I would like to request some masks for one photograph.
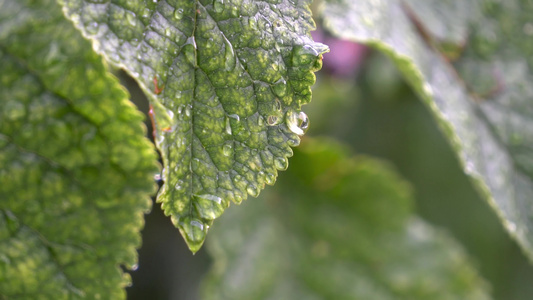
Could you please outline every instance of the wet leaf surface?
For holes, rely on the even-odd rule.
[[[311,100],[310,86],[316,81],[313,72],[321,68],[321,55],[328,50],[326,46],[312,41],[309,32],[314,26],[309,9],[309,1],[292,2],[288,0],[258,1],[245,0],[159,1],[106,1],[61,0],[65,13],[92,43],[96,51],[137,79],[151,101],[156,141],[164,162],[163,179],[165,183],[157,198],[166,213],[180,230],[192,251],[196,252],[202,245],[210,225],[232,202],[240,203],[250,195],[256,197],[266,184],[274,184],[278,171],[286,169],[292,152],[291,147],[297,146],[308,122],[300,107]]]

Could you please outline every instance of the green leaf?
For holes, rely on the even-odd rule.
[[[157,172],[156,153],[148,140],[144,138],[146,130],[142,124],[143,117],[127,99],[128,95],[115,78],[108,74],[101,60],[92,50],[90,45],[64,17],[55,1],[5,0],[0,3],[0,167],[0,299],[125,299],[124,287],[130,282],[129,274],[124,274],[121,267],[134,268],[137,260],[136,248],[141,241],[139,232],[144,223],[142,214],[152,207],[149,196],[154,192],[153,175]]]
[[[497,2],[491,0],[469,1],[364,1],[330,0],[324,7],[323,14],[326,26],[337,35],[344,38],[369,44],[389,55],[433,112],[457,153],[466,173],[471,176],[476,185],[501,218],[506,228],[528,254],[533,259],[533,92],[531,88],[533,55],[531,39],[533,32],[533,23],[528,23],[533,12],[533,4],[529,1],[510,0]]]
[[[205,299],[425,299],[487,299],[486,286],[469,264],[462,249],[445,233],[433,228],[411,214],[412,203],[410,189],[386,164],[367,157],[348,158],[347,151],[329,140],[306,140],[295,152],[291,168],[282,178],[275,191],[265,191],[263,199],[230,211],[218,221],[218,226],[214,228],[207,246],[214,259],[213,270],[204,283]]]
[[[250,195],[256,197],[266,184],[274,184],[278,171],[287,169],[287,158],[293,155],[290,146],[297,146],[308,124],[307,118],[299,109],[311,99],[310,86],[316,81],[313,72],[321,68],[321,54],[329,50],[326,46],[312,41],[309,31],[315,27],[309,9],[309,0],[292,2],[288,0],[259,1],[253,0],[229,0],[115,1],[61,0],[66,14],[83,33],[93,41],[93,48],[113,63],[126,69],[140,84],[148,96],[153,107],[156,143],[162,155],[164,164],[163,179],[165,183],[157,198],[165,212],[179,229],[193,252],[199,249],[213,220],[221,215],[231,201],[238,204]]]

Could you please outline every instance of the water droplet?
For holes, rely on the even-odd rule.
[[[307,130],[309,126],[309,120],[307,116],[304,112],[299,112],[299,113],[292,111],[288,111],[286,117],[286,124],[289,129],[289,130],[298,135],[303,135]]]
[[[223,35],[225,44],[225,68],[227,71],[231,71],[235,69],[236,63],[236,58],[233,47],[232,46],[228,39]]]
[[[276,177],[274,174],[268,173],[267,175],[266,173],[265,180],[266,184],[270,185],[274,185]]]
[[[184,10],[181,8],[177,8],[179,9],[176,9],[174,13],[174,17],[178,20],[181,20],[183,17]]]
[[[185,115],[186,117],[190,117],[191,115],[191,108],[188,104],[185,108]]]
[[[222,198],[215,195],[209,194],[204,194],[200,195],[195,195],[195,197],[212,201],[218,204],[221,204],[222,200]]]
[[[165,28],[165,34],[167,37],[171,37],[172,33],[172,30],[169,26],[166,30]]]
[[[517,229],[517,226],[514,222],[510,221],[506,221],[505,224],[507,225],[507,229],[512,233],[515,233]]]
[[[151,12],[149,8],[145,8],[142,13],[142,17],[145,18],[147,18],[151,16]]]
[[[259,195],[260,191],[255,185],[251,184],[249,184],[246,190],[249,195],[253,197],[257,197]]]
[[[221,13],[224,9],[224,1],[222,0],[214,0],[213,6],[216,13]]]
[[[236,120],[238,123],[240,120],[240,119],[239,115],[235,114],[231,114],[227,116]]]
[[[237,204],[239,204],[244,200],[243,196],[239,193],[234,193],[234,197],[233,201]]]
[[[249,17],[248,22],[249,27],[253,30],[257,30],[257,17],[255,16],[251,17]]]
[[[230,157],[233,153],[233,148],[232,144],[231,144],[228,143],[223,146],[223,152],[224,156]]]
[[[237,6],[233,6],[231,9],[231,13],[232,17],[236,18],[240,16],[239,14],[239,10]]]
[[[199,66],[198,65],[197,58],[197,48],[196,43],[194,37],[189,37],[186,43],[183,47],[183,51],[187,60],[195,67]]]
[[[317,60],[319,56],[329,51],[329,47],[325,45],[320,43],[313,43],[311,44],[302,45],[294,47],[293,57],[292,61],[294,65],[298,66],[300,65],[304,65],[313,63]]]
[[[276,168],[277,169],[283,171],[287,169],[288,167],[288,160],[286,158],[282,157],[279,157],[274,160],[274,164]]]
[[[165,139],[164,135],[162,134],[158,131],[157,130],[155,140],[157,145],[162,145],[162,144]]]
[[[185,183],[181,180],[178,180],[176,184],[175,185],[175,189],[178,190],[178,191],[183,189],[183,184]]]
[[[138,270],[138,266],[139,268],[138,264],[134,264],[131,266],[131,270],[134,271]]]
[[[162,175],[158,173],[154,175],[154,180],[157,181],[161,181],[162,180],[161,176]]]
[[[300,139],[298,138],[294,139],[289,139],[287,140],[287,144],[292,147],[296,147],[299,146],[300,142]]]
[[[172,110],[168,110],[166,111],[171,121],[174,119],[174,112]]]
[[[272,26],[269,21],[267,21],[264,26],[265,27],[265,31],[269,33],[272,33]]]
[[[264,125],[264,121],[262,116],[260,115],[258,116],[258,120],[257,122],[258,126],[262,127]]]
[[[248,183],[243,177],[243,176],[237,174],[233,179],[233,182],[235,186],[239,189],[245,189]]]
[[[126,19],[131,26],[135,26],[137,22],[136,16],[135,13],[131,12],[127,12],[129,13],[126,13]]]
[[[225,125],[225,129],[226,133],[230,135],[232,134],[232,130],[230,122],[230,119],[229,118],[225,118],[226,123]]]
[[[274,109],[280,112],[282,111],[282,105],[280,100],[276,98],[275,101],[274,105]]]
[[[206,237],[208,227],[203,224],[199,219],[188,217],[184,217],[179,220],[178,225],[183,234],[187,241],[190,249],[194,252],[198,251]]]
[[[206,43],[205,46],[206,49],[208,49],[212,48],[214,42],[213,38],[209,38]]]
[[[99,27],[97,22],[92,22],[88,24],[86,28],[88,34],[89,33],[91,35],[95,35],[98,31]]]
[[[276,96],[281,97],[285,96],[287,92],[287,83],[286,81],[283,77],[281,78],[271,86],[271,88],[273,92]]]
[[[270,126],[273,126],[279,124],[279,120],[281,119],[276,116],[270,115],[272,116],[268,116],[267,120],[267,124]]]

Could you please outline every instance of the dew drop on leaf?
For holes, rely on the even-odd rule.
[[[306,114],[303,112],[288,111],[286,117],[286,124],[289,129],[290,130],[294,133],[298,135],[303,135],[307,130],[309,126],[309,120]]]
[[[221,204],[222,198],[214,195],[208,194],[203,194],[201,195],[196,195],[196,197],[207,200],[212,201],[218,204]]]
[[[287,84],[286,80],[282,77],[276,82],[271,87],[273,92],[276,96],[281,97],[285,96],[287,92]]]
[[[151,16],[151,12],[149,8],[144,8],[142,13],[142,17],[145,18],[149,18]]]
[[[228,39],[224,36],[225,48],[225,68],[227,71],[231,71],[235,69],[236,63],[236,58],[233,47],[232,46]]]
[[[274,162],[276,169],[283,171],[287,169],[288,167],[288,160],[286,158],[282,157],[277,157]]]
[[[177,8],[174,13],[174,18],[178,20],[181,20],[183,17],[184,10],[181,8]]]
[[[184,182],[182,180],[178,180],[176,184],[175,185],[175,189],[178,190],[182,190],[184,186]]]
[[[287,141],[288,145],[292,147],[296,147],[299,146],[300,142],[300,139],[288,139]]]
[[[239,115],[235,114],[231,114],[227,116],[236,120],[238,123],[240,120],[240,119]]]
[[[184,217],[179,220],[179,224],[183,231],[184,235],[190,244],[199,248],[203,242],[207,233],[207,227],[199,220],[195,218],[188,217]]]
[[[223,146],[223,152],[224,156],[230,157],[233,153],[233,146],[230,144],[228,143]]]
[[[323,54],[329,51],[329,49],[326,45],[319,43],[311,43],[313,44],[308,44],[294,47],[293,57],[292,61],[293,65],[298,66],[308,65],[313,63]]]
[[[227,116],[225,119],[225,130],[228,135],[231,135],[232,133],[232,129],[231,127],[230,120]]]
[[[279,99],[276,98],[275,101],[274,105],[274,109],[280,112],[282,111],[282,105]]]
[[[200,195],[194,195],[195,200],[194,204],[197,210],[201,217],[210,220],[212,220],[220,216],[223,212],[225,207],[222,203],[222,198],[211,194],[204,194]]]
[[[257,17],[255,16],[251,16],[253,17],[249,17],[248,22],[249,27],[253,30],[257,30]]]
[[[249,184],[247,188],[247,192],[250,196],[255,197],[257,197],[258,196],[260,191],[259,190],[255,185],[251,184]]]
[[[189,63],[195,67],[199,66],[198,65],[197,58],[197,52],[196,54],[197,49],[196,44],[194,37],[189,37],[186,44],[183,47],[183,51],[186,58],[189,62]]]
[[[137,22],[136,16],[133,12],[130,12],[126,13],[126,19],[131,26],[135,26]]]
[[[268,173],[267,175],[266,173],[265,180],[266,184],[270,185],[274,185],[276,177],[274,174]]]
[[[276,116],[270,115],[272,116],[268,116],[267,120],[267,124],[270,126],[273,126],[279,124],[279,118]]]
[[[86,28],[88,33],[91,35],[93,35],[97,33],[98,31],[98,23],[96,22],[92,22],[88,24]]]

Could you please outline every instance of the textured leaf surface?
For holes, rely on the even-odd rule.
[[[150,208],[150,194],[154,192],[153,175],[157,171],[155,151],[146,138],[141,115],[127,100],[128,95],[106,71],[101,59],[91,50],[90,45],[64,17],[56,1],[42,1],[0,0],[0,277],[0,299],[122,299],[126,297],[123,289],[129,282],[129,276],[123,273],[120,266],[132,268],[137,260],[136,248],[141,242],[139,231],[143,225],[143,213]]]
[[[209,226],[232,202],[239,203],[249,195],[257,196],[265,184],[274,184],[278,170],[286,170],[292,151],[290,146],[296,146],[308,123],[306,115],[300,113],[301,105],[310,101],[310,86],[316,81],[313,72],[321,68],[321,55],[328,48],[311,40],[309,30],[314,27],[307,1],[274,0],[270,1],[240,0],[214,0],[125,1],[117,0],[88,1],[84,0],[61,0],[67,15],[93,42],[94,48],[111,61],[123,67],[138,80],[150,98],[154,115],[156,142],[163,156],[164,166],[163,178],[165,183],[158,197],[165,212],[179,229],[194,253],[201,247]]]
[[[531,87],[533,55],[533,24],[530,17],[533,13],[532,1],[494,1],[490,0],[470,1],[341,1],[332,0],[325,5],[324,14],[326,26],[341,37],[370,44],[391,56],[407,78],[430,107],[456,150],[467,174],[469,174],[501,218],[506,228],[519,242],[531,258],[533,253],[533,91]]]
[[[208,248],[214,259],[213,269],[204,286],[205,299],[456,299],[489,299],[485,291],[486,286],[469,265],[463,251],[451,238],[411,215],[412,202],[409,187],[383,163],[366,157],[347,158],[346,151],[328,140],[305,140],[295,153],[291,168],[278,184],[275,191],[266,191],[262,199],[230,211],[219,220],[208,243]]]

